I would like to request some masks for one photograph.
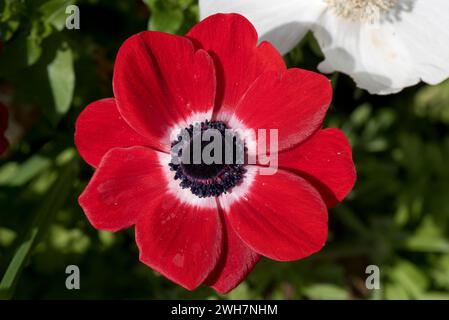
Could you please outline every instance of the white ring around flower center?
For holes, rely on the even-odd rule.
[[[324,0],[327,4],[329,8],[332,12],[338,16],[347,20],[353,21],[372,22],[377,19],[379,19],[382,14],[387,13],[393,8],[395,7],[399,0]]]
[[[158,155],[160,165],[166,179],[167,191],[181,202],[195,207],[206,208],[217,208],[217,200],[224,210],[228,211],[231,205],[235,202],[241,199],[245,201],[258,172],[258,167],[253,165],[249,165],[245,167],[246,171],[242,180],[239,184],[227,192],[217,197],[200,198],[192,193],[189,189],[184,189],[180,187],[179,180],[174,180],[175,172],[170,170],[169,164],[171,160],[171,155],[166,153],[159,152]],[[234,116],[227,114],[220,113],[216,120],[219,121],[225,121],[230,127],[238,131],[244,141],[249,153],[255,152],[256,144],[255,135],[245,127],[241,121]],[[207,120],[211,120],[212,111],[205,113],[196,113],[191,115],[187,120],[183,120],[175,124],[168,130],[164,139],[168,143],[176,139],[180,129],[186,128],[190,124]]]

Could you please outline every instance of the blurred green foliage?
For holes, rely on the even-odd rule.
[[[433,87],[421,85],[392,96],[373,96],[356,88],[351,79],[339,73],[331,76],[335,91],[326,126],[342,128],[351,141],[358,173],[357,185],[346,201],[330,211],[330,234],[328,243],[320,253],[294,263],[280,263],[264,259],[244,283],[226,296],[219,296],[206,286],[191,293],[165,279],[138,262],[138,254],[131,230],[115,234],[97,231],[91,227],[76,201],[94,171],[78,157],[73,144],[74,123],[79,113],[89,102],[112,95],[111,82],[114,58],[121,43],[129,36],[147,28],[154,30],[183,34],[197,21],[198,8],[195,0],[146,0],[142,1],[92,0],[0,0],[0,34],[4,47],[0,60],[0,99],[10,107],[11,119],[9,137],[12,144],[9,152],[0,159],[0,298],[144,298],[311,299],[449,299],[449,81]],[[322,56],[311,34],[285,58],[289,66],[315,70]],[[81,8],[81,30],[68,30],[64,28],[66,6],[75,3]],[[77,264],[81,271],[81,290],[68,291],[65,287],[65,266]],[[381,289],[369,291],[365,286],[365,267],[371,264],[379,265],[381,272]]]

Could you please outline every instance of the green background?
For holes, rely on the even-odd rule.
[[[351,141],[359,179],[353,191],[344,202],[330,212],[330,233],[328,243],[322,251],[301,261],[286,263],[262,260],[245,282],[227,296],[221,296],[204,286],[190,293],[139,263],[132,229],[115,234],[98,231],[91,227],[76,200],[94,171],[79,158],[73,143],[74,123],[81,110],[91,101],[112,96],[111,79],[114,58],[121,43],[132,34],[148,29],[184,34],[198,19],[198,9],[195,0],[149,0],[143,1],[77,0],[81,13],[81,30],[64,29],[66,6],[75,2],[70,0],[0,0],[0,28],[4,46],[0,61],[0,98],[9,105],[13,120],[10,126],[12,144],[8,153],[0,158],[0,298],[40,298],[138,298],[299,299],[449,299],[449,81],[433,87],[420,85],[391,96],[373,96],[355,87],[351,79],[343,74],[331,75],[334,90],[334,98],[325,126],[342,128]],[[314,70],[323,57],[311,34],[285,58],[289,66]],[[81,291],[65,289],[65,267],[72,264],[79,265],[81,272]],[[379,265],[381,273],[381,290],[368,291],[365,286],[365,268],[371,264]]]

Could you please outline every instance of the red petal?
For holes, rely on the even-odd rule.
[[[356,179],[356,173],[352,157],[352,152],[348,141],[343,132],[337,129],[328,129],[318,131],[315,135],[299,146],[288,151],[279,154],[279,167],[291,170],[301,175],[311,182],[320,192],[324,199],[328,207],[333,207],[344,199],[354,186]]]
[[[269,71],[281,71],[287,69],[282,57],[272,45],[266,42],[261,43],[257,48],[257,32],[249,21],[241,15],[235,14],[216,14],[205,19],[192,28],[187,37],[192,38],[198,46],[208,51],[214,59],[216,65],[217,75],[217,107],[222,107],[220,112],[231,113],[241,98],[258,76],[263,73]]]
[[[140,260],[166,277],[188,289],[192,290],[201,284],[215,266],[220,256],[222,244],[222,229],[220,219],[216,208],[210,208],[195,206],[180,202],[174,196],[166,195],[151,215],[142,216],[136,224],[136,241],[140,251]]]
[[[230,291],[240,284],[252,270],[260,259],[260,255],[249,248],[238,236],[225,217],[224,240],[223,251],[220,260],[214,270],[205,282],[219,293],[224,294]]]
[[[117,110],[115,99],[111,98],[107,98],[92,103],[85,108],[78,117],[76,124],[75,139],[75,143],[80,154],[86,162],[95,167],[97,167],[102,157],[111,149],[115,147],[127,147],[150,144],[150,140],[141,136],[130,127],[125,122]]]
[[[180,121],[186,120],[195,113],[211,113],[213,106],[215,94],[215,74],[213,62],[209,55],[202,49],[195,52],[193,44],[187,38],[156,32],[146,31],[133,36],[126,40],[119,50],[115,65],[113,82],[114,92],[120,112],[131,127],[144,136],[160,140],[160,149],[165,150],[169,144],[170,128]]]
[[[323,247],[327,238],[327,208],[320,195],[313,186],[299,176],[280,170],[274,175],[256,175],[255,179],[246,195],[231,203],[222,202],[231,224],[237,233],[247,245],[255,251],[274,260],[287,261],[300,259],[318,251]]]
[[[114,232],[132,226],[141,214],[148,214],[153,211],[157,198],[166,190],[165,177],[158,158],[158,152],[141,146],[128,148],[113,148],[104,156],[91,180],[79,198],[79,202],[90,222],[95,228]]]
[[[245,95],[235,111],[236,117],[248,128],[255,129],[278,129],[279,141],[279,150],[287,149],[303,141],[320,128],[332,98],[332,90],[330,82],[327,78],[317,73],[299,69],[291,69],[282,73],[266,73],[259,77]]]

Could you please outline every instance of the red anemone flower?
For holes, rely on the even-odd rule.
[[[8,112],[6,106],[4,106],[0,101],[0,155],[4,153],[8,147],[9,144],[5,136],[5,132],[8,126]]]
[[[141,261],[173,281],[190,290],[204,283],[221,293],[229,292],[245,278],[262,256],[281,261],[298,260],[318,251],[324,246],[327,236],[327,209],[341,201],[353,187],[356,177],[349,144],[343,133],[336,129],[322,129],[323,119],[331,101],[332,92],[329,80],[320,74],[298,69],[287,69],[280,54],[267,42],[257,43],[257,32],[244,17],[234,14],[219,14],[210,17],[198,24],[184,37],[157,32],[142,32],[127,39],[119,50],[114,67],[113,85],[114,97],[93,102],[80,115],[76,124],[75,142],[82,157],[97,170],[78,201],[91,224],[97,229],[115,232],[133,226]],[[172,165],[170,149],[173,142],[170,137],[171,132],[199,123],[203,126],[255,129],[277,129],[279,142],[279,170],[273,175],[260,174],[261,166],[246,164],[242,170],[231,165],[213,169],[204,163],[181,167]]]

